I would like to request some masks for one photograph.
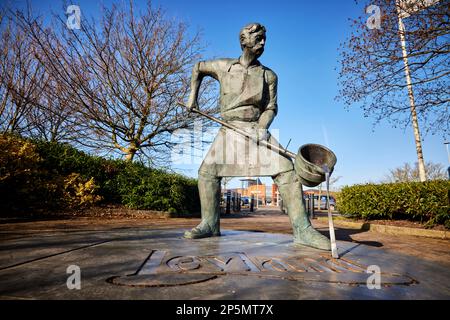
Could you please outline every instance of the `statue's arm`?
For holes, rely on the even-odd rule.
[[[269,101],[267,106],[265,110],[261,115],[258,122],[258,127],[261,129],[268,129],[273,121],[277,113],[278,106],[277,105],[277,90],[278,80],[276,75],[273,71],[268,71],[266,81],[268,82],[269,92]]]
[[[209,61],[201,61],[196,63],[193,68],[191,80],[191,90],[189,100],[187,106],[191,109],[198,108],[198,98],[200,86],[204,77],[206,76],[210,76],[217,80],[218,80],[218,71],[220,67],[220,61],[214,60]]]

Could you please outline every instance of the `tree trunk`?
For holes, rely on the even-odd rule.
[[[410,72],[407,56],[405,34],[405,28],[402,20],[400,16],[398,17],[399,29],[399,34],[401,42],[402,51],[405,68],[405,73],[407,84],[409,100],[410,100],[411,118],[413,126],[416,148],[418,160],[419,173],[420,181],[422,182],[426,181],[426,177],[425,166],[421,142],[421,137],[419,129],[414,97]]]
[[[135,144],[133,143],[131,143],[129,148],[128,148],[125,156],[125,160],[129,162],[132,162],[137,151],[137,148]]]

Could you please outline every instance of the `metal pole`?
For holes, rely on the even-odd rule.
[[[417,114],[415,106],[415,102],[408,60],[406,47],[405,28],[401,15],[400,9],[399,0],[397,0],[396,3],[397,12],[399,29],[399,33],[402,51],[403,60],[405,68],[405,75],[406,79],[411,112],[412,121],[415,139],[416,149],[418,160],[419,173],[420,181],[424,182],[426,179],[425,164],[424,164],[422,147],[421,142],[421,137],[417,118]]]
[[[232,191],[228,190],[226,192],[226,214],[230,214],[231,197],[231,192]]]
[[[238,209],[237,207],[239,213],[241,210],[241,195],[240,193],[237,195],[238,199],[238,205],[237,203]]]
[[[322,183],[320,183],[318,187],[318,211],[322,210],[321,209],[321,191]]]

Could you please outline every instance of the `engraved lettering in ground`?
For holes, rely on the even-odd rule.
[[[334,259],[325,255],[320,255],[316,257],[299,257],[295,256],[281,257],[271,257],[251,256],[241,252],[232,253],[218,256],[187,256],[173,255],[169,251],[151,250],[150,254],[138,270],[133,274],[125,276],[117,276],[106,279],[110,283],[118,285],[152,287],[162,287],[186,285],[212,280],[222,275],[253,276],[264,278],[283,279],[308,282],[324,282],[340,284],[366,285],[367,276],[366,272],[367,267],[346,258]],[[381,284],[386,286],[395,285],[410,285],[418,282],[406,275],[391,274],[384,271]]]

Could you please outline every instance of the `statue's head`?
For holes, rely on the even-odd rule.
[[[261,56],[264,51],[264,47],[266,39],[266,30],[264,26],[258,23],[252,23],[247,25],[242,28],[239,35],[241,47],[242,50],[246,49],[252,50],[258,57]]]

